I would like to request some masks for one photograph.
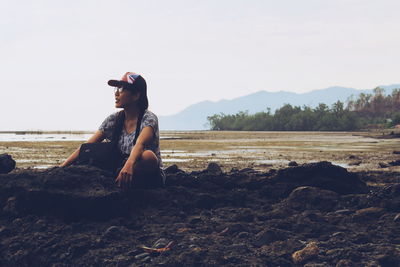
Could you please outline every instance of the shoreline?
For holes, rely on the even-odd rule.
[[[164,132],[164,137],[160,141],[161,155],[165,167],[176,164],[185,171],[203,170],[209,162],[216,162],[226,171],[235,168],[255,168],[262,171],[266,171],[287,166],[289,162],[295,161],[299,164],[308,163],[324,160],[332,162],[355,171],[381,169],[379,164],[395,160],[399,157],[392,152],[400,149],[400,144],[397,139],[378,139],[364,132],[230,132],[208,131],[185,132],[170,131],[172,132]],[[17,168],[52,167],[61,164],[83,141],[71,141],[63,140],[57,141],[45,140],[40,142],[34,141],[12,141],[0,142],[0,153],[9,153],[17,162]],[[390,167],[393,171],[399,167]]]

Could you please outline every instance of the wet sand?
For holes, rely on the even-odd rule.
[[[165,167],[176,164],[185,171],[203,170],[209,162],[217,162],[226,171],[236,168],[240,169],[249,167],[264,171],[273,168],[280,168],[288,165],[289,161],[295,161],[300,164],[325,160],[354,171],[373,170],[380,169],[379,163],[385,163],[398,159],[392,152],[400,149],[400,139],[381,139],[375,138],[383,135],[379,132],[374,133],[368,132],[244,132],[204,131],[182,132],[167,131],[161,133],[162,139],[160,143],[162,156]],[[0,152],[10,154],[17,162],[17,168],[44,168],[57,166],[80,145],[81,141],[0,142]],[[399,167],[389,167],[388,170],[397,171]]]

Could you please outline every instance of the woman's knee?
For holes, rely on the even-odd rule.
[[[158,159],[154,152],[153,152],[150,150],[145,150],[142,154],[140,160],[141,165],[146,168],[154,168],[158,166]]]

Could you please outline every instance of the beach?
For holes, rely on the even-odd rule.
[[[393,152],[400,149],[400,143],[398,138],[382,138],[382,132],[235,132],[213,131],[163,131],[161,135],[160,145],[163,162],[165,167],[175,164],[185,171],[191,171],[203,169],[211,162],[216,162],[226,171],[236,168],[254,168],[258,170],[265,170],[287,166],[289,162],[294,161],[299,164],[325,160],[355,171],[380,169],[379,163],[386,163],[397,159]],[[88,131],[74,134],[67,134],[57,133],[31,135],[27,134],[8,136],[0,134],[0,153],[8,153],[17,161],[17,168],[34,168],[43,169],[59,165],[83,142],[91,135]],[[399,167],[389,167],[395,170]]]

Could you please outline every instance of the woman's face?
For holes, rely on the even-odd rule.
[[[118,108],[124,108],[132,105],[136,105],[140,95],[138,92],[134,93],[131,92],[131,91],[121,88],[116,88],[115,91],[115,107]]]

